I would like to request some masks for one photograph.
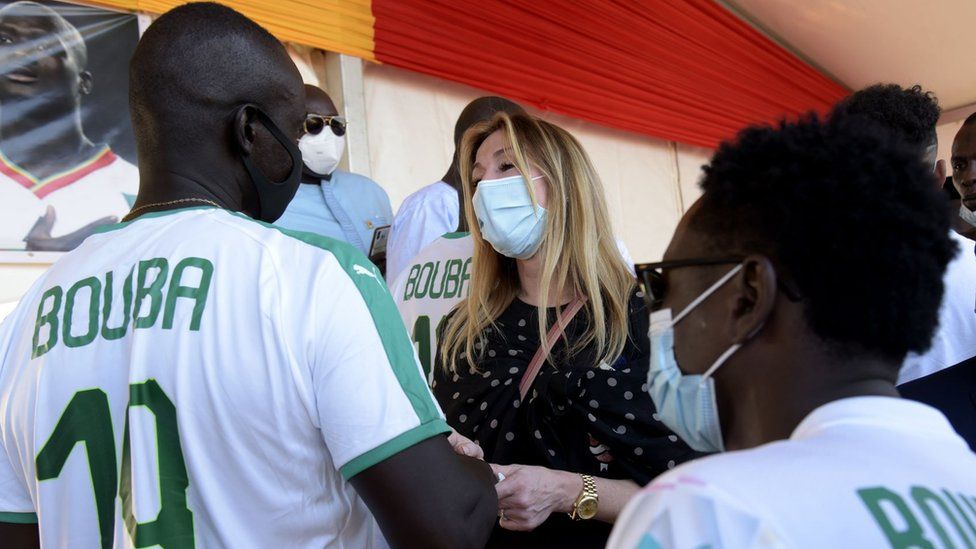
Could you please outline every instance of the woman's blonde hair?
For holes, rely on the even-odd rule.
[[[475,190],[472,173],[476,152],[490,134],[504,130],[510,144],[513,163],[523,175],[531,175],[530,165],[538,170],[548,183],[548,218],[539,253],[543,253],[541,301],[538,305],[538,328],[541,341],[549,329],[546,311],[550,289],[557,289],[556,296],[567,292],[588,299],[581,313],[588,316],[587,331],[570,346],[570,352],[576,352],[591,344],[596,346],[596,366],[603,362],[611,365],[622,352],[628,337],[628,303],[636,282],[630,270],[623,261],[613,236],[602,184],[582,146],[571,134],[555,125],[527,115],[499,113],[491,120],[474,125],[463,136],[459,155],[465,211],[474,241],[473,266],[469,294],[446,323],[440,345],[441,367],[448,372],[456,371],[455,359],[462,358],[475,370],[476,349],[483,348],[484,331],[496,321],[518,295],[519,281],[515,260],[497,253],[483,237],[476,222],[472,199]],[[529,195],[536,201],[533,185],[528,183]]]

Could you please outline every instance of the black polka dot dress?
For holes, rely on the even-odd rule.
[[[586,328],[585,308],[571,321],[564,338],[553,347],[551,363],[545,363],[523,402],[519,398],[518,384],[540,344],[536,308],[516,299],[485,333],[485,346],[476,350],[476,369],[471,369],[462,355],[455,359],[456,373],[445,374],[442,369],[435,369],[433,390],[451,425],[462,434],[478,442],[484,450],[486,460],[493,463],[534,465],[613,479],[630,479],[642,485],[679,463],[698,456],[658,420],[646,387],[649,358],[648,315],[642,296],[635,292],[629,301],[630,337],[622,355],[612,364],[597,364],[592,347],[570,355],[566,341],[574,341]],[[531,534],[496,532],[491,545],[517,545],[521,542],[534,547],[603,547],[611,526],[595,521],[574,522],[556,515]],[[557,316],[557,309],[548,310],[550,326]]]

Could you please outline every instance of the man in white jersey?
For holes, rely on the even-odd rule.
[[[949,237],[944,198],[932,184],[931,170],[911,146],[898,140],[885,128],[844,118],[825,124],[814,119],[742,131],[735,142],[722,145],[704,172],[702,197],[682,218],[649,291],[660,307],[651,317],[651,358],[648,387],[662,421],[697,450],[724,452],[682,465],[655,480],[626,506],[608,543],[610,548],[764,547],[969,547],[976,539],[976,457],[937,409],[900,398],[894,384],[906,353],[926,351],[935,329],[943,290],[942,275],[956,248]]]
[[[415,256],[391,286],[394,300],[406,327],[416,345],[419,359],[428,382],[432,381],[432,365],[437,353],[437,337],[443,320],[456,305],[468,296],[473,245],[469,232],[454,232],[445,234],[423,249]]]
[[[5,72],[0,77],[0,210],[0,249],[19,249],[61,251],[73,249],[98,226],[118,221],[127,212],[136,195],[139,181],[136,167],[114,154],[107,145],[93,143],[84,133],[81,118],[81,99],[90,93],[94,84],[93,76],[87,69],[87,49],[84,39],[74,26],[49,7],[33,2],[14,2],[0,9],[0,57]]]
[[[279,41],[234,10],[215,4],[182,5],[157,19],[146,31],[131,61],[130,103],[140,156],[141,186],[135,206],[124,223],[92,236],[49,269],[0,328],[0,545],[67,547],[406,547],[475,547],[483,544],[495,519],[496,499],[491,471],[483,462],[454,454],[445,435],[449,430],[424,381],[406,333],[380,274],[361,252],[335,240],[267,225],[282,213],[298,186],[302,161],[296,142],[305,116],[302,79]]]

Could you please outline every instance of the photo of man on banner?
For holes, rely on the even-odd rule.
[[[68,251],[74,248],[100,226],[118,222],[129,210],[137,192],[139,179],[133,152],[132,134],[127,108],[127,64],[139,36],[136,16],[59,2],[19,1],[0,5],[0,250]],[[94,48],[89,45],[96,40],[100,43],[96,61]],[[93,94],[98,86],[106,87],[102,95]]]

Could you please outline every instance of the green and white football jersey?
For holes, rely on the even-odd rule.
[[[38,522],[44,547],[369,547],[386,545],[373,518],[348,481],[352,476],[423,440],[449,430],[425,382],[407,334],[379,272],[359,251],[335,240],[276,228],[237,214],[211,208],[193,208],[147,215],[93,236],[65,256],[38,281],[0,328],[0,522]]]
[[[445,234],[421,250],[409,263],[395,280],[392,288],[394,299],[404,322],[417,348],[417,353],[429,382],[431,379],[432,365],[437,349],[436,335],[440,324],[447,315],[457,304],[468,296],[473,250],[473,239],[467,231]]]

